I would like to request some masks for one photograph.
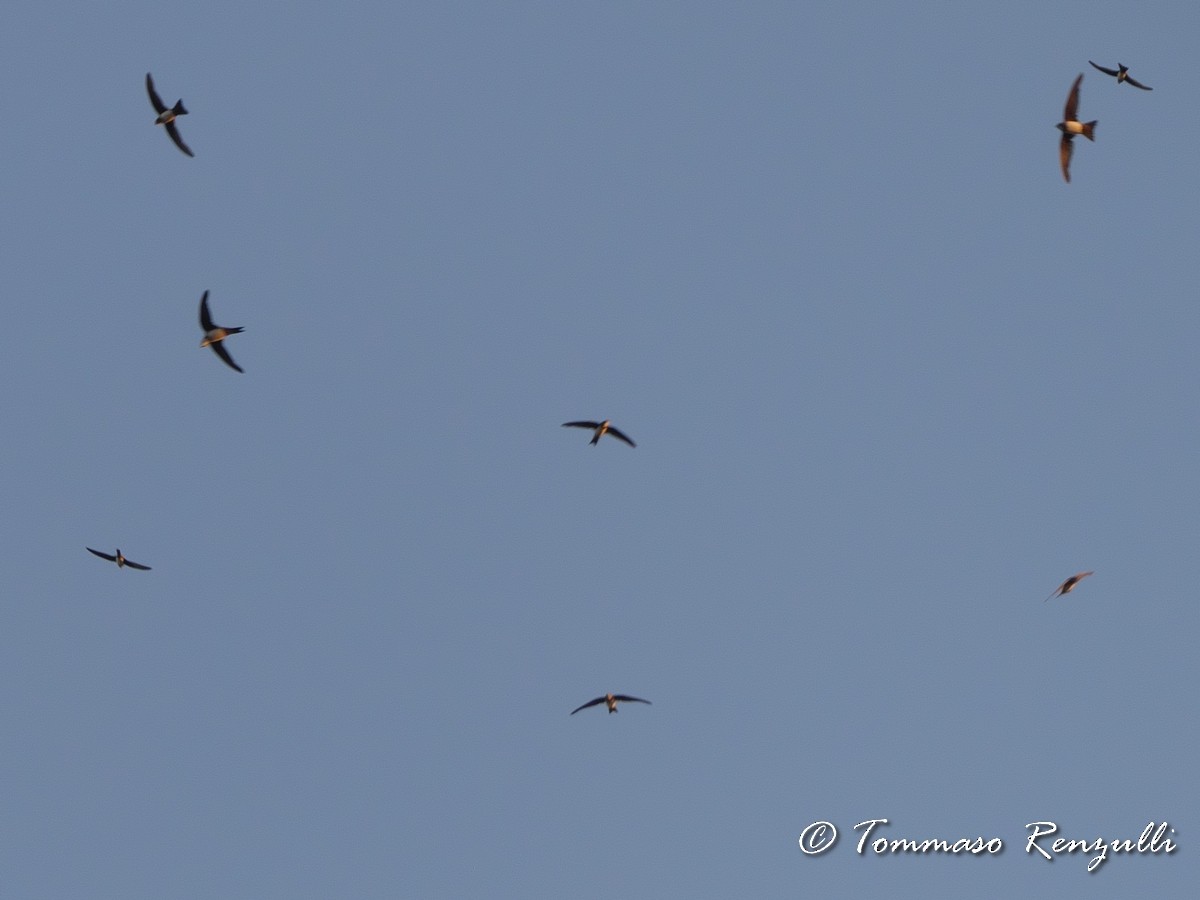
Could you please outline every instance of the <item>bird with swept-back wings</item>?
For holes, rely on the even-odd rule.
[[[1077,112],[1080,86],[1083,76],[1082,72],[1072,85],[1065,105],[1063,121],[1055,125],[1062,133],[1060,144],[1060,164],[1065,181],[1070,182],[1069,167],[1073,150],[1073,138],[1080,133],[1089,140],[1094,142],[1094,130],[1099,120],[1083,123],[1077,120]]]
[[[172,108],[168,108],[163,102],[155,89],[151,73],[146,74],[146,88],[151,102],[157,114],[158,114],[154,124],[163,126],[174,143],[181,151],[190,157],[194,157],[194,153],[190,149],[183,141],[177,130],[176,119],[180,116],[188,114],[181,98]]]
[[[124,567],[129,567],[136,570],[149,571],[151,567],[131,561],[124,557],[119,548],[116,551],[116,555],[110,555],[87,547],[86,549],[97,557],[116,563],[119,568]]]
[[[570,716],[584,709],[604,703],[607,704],[609,714],[618,712],[617,705],[620,702],[636,702],[650,705],[650,701],[627,695],[609,693],[603,696],[598,697],[581,705],[571,712]]]
[[[595,446],[603,435],[609,434],[633,447],[637,447],[634,441],[614,426],[607,419],[601,422],[589,421],[575,421],[563,423],[563,427],[577,427],[590,429],[594,431],[590,444]]]
[[[208,303],[209,293],[206,289],[202,296],[199,313],[200,324],[205,333],[204,337],[200,345],[201,348],[210,346],[216,354],[229,366],[239,373],[243,373],[242,369],[235,363],[226,349],[223,342],[228,336],[243,332],[245,328],[239,327],[226,328],[215,325],[209,312]]]
[[[1108,75],[1115,77],[1118,84],[1126,82],[1135,87],[1147,91],[1154,89],[1137,81],[1128,75],[1128,67],[1118,63],[1118,70],[1115,70],[1101,66],[1089,60],[1089,64],[1098,70]]]

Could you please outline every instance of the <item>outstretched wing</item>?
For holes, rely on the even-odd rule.
[[[605,696],[601,696],[585,703],[573,710],[570,715],[573,715],[582,710],[605,702],[607,698]]]
[[[1060,142],[1060,163],[1063,176],[1066,182],[1070,182],[1069,166],[1073,149],[1073,143],[1071,134],[1064,133]]]
[[[616,694],[613,699],[622,702],[638,702],[650,705],[650,701],[627,695]]]
[[[139,570],[148,571],[152,568],[126,559],[124,564],[128,567]]]
[[[116,562],[116,556],[106,554],[88,547],[87,550],[96,556],[109,561]]]
[[[152,78],[150,73],[146,73],[146,87],[150,100],[157,114],[162,114],[167,108],[162,101],[155,89]]]
[[[1120,73],[1116,70],[1111,69],[1098,65],[1089,59],[1089,64],[1098,70],[1110,76],[1117,77]]]
[[[239,373],[244,373],[242,369],[235,363],[225,348],[223,341],[218,341],[209,345],[213,350],[226,364]]]
[[[1080,581],[1094,573],[1090,571],[1078,573],[1070,577],[1064,584],[1062,591],[1064,593],[1071,591]]]
[[[205,290],[202,297],[199,309],[199,317],[200,325],[206,334],[215,327],[208,309],[208,301],[209,291]]]
[[[632,447],[636,447],[636,444],[626,435],[614,426],[610,425],[607,430],[607,433],[623,441]]]
[[[1125,81],[1137,88],[1148,91],[1153,90],[1153,88],[1145,85],[1126,75]]]
[[[1073,121],[1077,119],[1077,109],[1079,97],[1079,91],[1083,75],[1081,72],[1072,86],[1067,99],[1064,110],[1064,121]]]
[[[563,423],[562,427],[579,427],[591,429],[599,428],[601,423],[589,421],[573,421],[571,422]]]
[[[194,153],[190,149],[183,141],[179,134],[174,121],[166,123],[165,128],[168,134],[177,147],[184,153],[190,157],[194,157]]]

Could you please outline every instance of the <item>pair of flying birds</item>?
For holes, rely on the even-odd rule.
[[[151,102],[157,114],[155,124],[164,126],[167,133],[176,146],[189,157],[195,157],[190,149],[183,141],[177,129],[176,121],[179,117],[188,113],[181,98],[173,107],[167,108],[155,88],[151,73],[146,73],[146,88]],[[200,307],[200,323],[205,335],[200,347],[211,346],[215,353],[229,366],[239,373],[244,372],[232,359],[222,342],[230,335],[242,332],[243,328],[223,328],[214,324],[208,310],[208,290],[202,296]]]
[[[1056,126],[1062,133],[1060,144],[1060,164],[1065,181],[1070,182],[1069,166],[1073,151],[1073,138],[1077,135],[1082,135],[1090,141],[1094,141],[1094,130],[1099,121],[1080,122],[1077,117],[1080,85],[1083,77],[1082,72],[1073,83],[1065,105],[1063,121]],[[1089,64],[1103,73],[1115,77],[1118,83],[1126,82],[1137,88],[1148,91],[1153,89],[1128,76],[1128,67],[1119,63],[1116,70],[1101,66],[1089,60]]]
[[[208,290],[202,296],[200,307],[200,322],[205,334],[201,347],[210,346],[224,362],[239,373],[243,371],[230,357],[222,342],[230,335],[242,332],[243,328],[226,328],[214,325],[208,307]],[[595,445],[604,434],[611,434],[633,447],[635,443],[607,420],[602,422],[580,421],[564,423],[564,426],[585,427],[594,430],[594,435],[591,444]],[[133,569],[149,571],[150,567],[128,560],[118,548],[114,556],[87,547],[88,551],[100,558],[116,563],[119,568],[128,566]],[[650,702],[625,695],[607,694],[580,707],[574,711],[608,701],[610,712],[616,712],[616,702]]]
[[[580,710],[606,702],[610,713],[617,712],[617,702],[634,702],[649,703],[651,702],[627,695],[616,695],[609,693],[604,696],[596,698],[584,704],[572,711],[572,715]],[[134,569],[148,571],[150,567],[128,560],[117,548],[115,556],[98,551],[88,547],[88,551],[100,558],[117,563],[118,568],[127,566]],[[1050,595],[1046,599],[1045,603],[1050,599],[1070,593],[1078,584],[1081,580],[1093,574],[1093,570],[1078,573],[1068,578]]]
[[[573,715],[582,710],[605,703],[610,714],[618,712],[618,702],[636,702],[650,705],[650,701],[628,695],[609,693],[593,699],[581,705],[569,714]],[[1075,574],[1066,580],[1045,600],[1070,593],[1082,579],[1094,574],[1091,570]]]
[[[229,366],[240,373],[244,371],[232,360],[222,343],[228,336],[242,332],[243,328],[224,328],[214,324],[208,309],[208,290],[202,296],[199,315],[201,326],[206,334],[200,347],[211,346],[215,353]],[[114,556],[87,547],[88,551],[98,557],[116,563],[119,568],[127,567],[138,570],[148,571],[151,567],[134,562],[126,558],[118,548]]]
[[[188,112],[180,98],[173,107],[168,108],[163,102],[155,89],[151,73],[146,73],[146,89],[153,107],[158,115],[155,121],[155,125],[163,125],[174,144],[184,153],[193,158],[194,154],[183,141],[177,129],[176,120]],[[205,335],[200,347],[211,346],[215,353],[229,366],[240,373],[244,372],[232,359],[222,343],[228,336],[242,332],[243,328],[223,328],[214,324],[208,310],[208,290],[203,294],[200,306],[200,322]]]
[[[593,430],[593,436],[589,444],[596,445],[602,436],[609,434],[633,447],[637,446],[628,436],[612,425],[610,420],[605,420],[601,422],[587,421],[575,421],[563,423],[563,427],[579,427]],[[650,705],[650,701],[628,695],[608,693],[583,704],[572,711],[570,715],[602,703],[606,704],[610,714],[618,711],[617,705],[621,702],[636,702]]]
[[[583,704],[572,711],[571,715],[590,707],[605,703],[610,714],[618,711],[617,705],[621,702],[636,702],[650,705],[650,701],[628,695],[608,693],[606,695],[598,697]],[[150,567],[128,560],[117,548],[115,556],[98,551],[88,547],[88,551],[98,557],[116,563],[118,567],[127,567],[138,570],[149,571]]]

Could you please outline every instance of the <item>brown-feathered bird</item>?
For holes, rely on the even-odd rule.
[[[1072,85],[1065,105],[1063,121],[1055,126],[1063,133],[1060,143],[1060,164],[1065,181],[1070,182],[1069,166],[1073,150],[1073,138],[1080,133],[1089,140],[1094,142],[1094,130],[1099,120],[1083,123],[1077,120],[1077,110],[1080,86],[1083,76],[1082,72]]]
[[[223,344],[224,340],[231,335],[243,332],[245,328],[239,327],[226,328],[215,325],[209,312],[208,303],[208,293],[207,289],[202,296],[199,313],[200,324],[205,333],[204,337],[200,345],[201,348],[208,346],[229,366],[239,373],[243,373],[242,369],[234,362]]]

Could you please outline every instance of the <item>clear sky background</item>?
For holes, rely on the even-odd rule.
[[[1199,5],[1194,2],[779,3],[651,2],[77,3],[7,0],[0,14],[3,353],[0,620],[0,876],[6,898],[412,898],[1185,897],[1197,884],[1196,561],[1200,536]],[[1169,821],[1180,849],[1170,856],[1116,856],[1089,876],[1085,854],[1048,861],[1025,853],[1026,822],[1054,820],[1069,839],[1136,838],[1149,822]],[[999,858],[856,856],[853,824],[888,817],[887,838],[1002,838]],[[1077,73],[1084,72],[1079,117],[1099,120],[1096,143],[1077,140],[1070,186],[1059,175],[1057,122]],[[184,98],[187,159],[155,125],[142,80],[150,70],[166,103]],[[216,322],[246,328],[227,345],[243,376],[199,346],[198,300],[207,288]],[[796,841],[814,820],[834,821],[844,836],[825,857],[805,857]],[[559,424],[609,417],[639,444],[633,449]],[[651,699],[650,705],[568,712],[608,690]],[[120,549],[154,571],[117,570],[83,548]],[[1154,92],[1140,92],[1090,69],[1126,63]],[[1042,602],[1065,577],[1095,569],[1070,597]]]

